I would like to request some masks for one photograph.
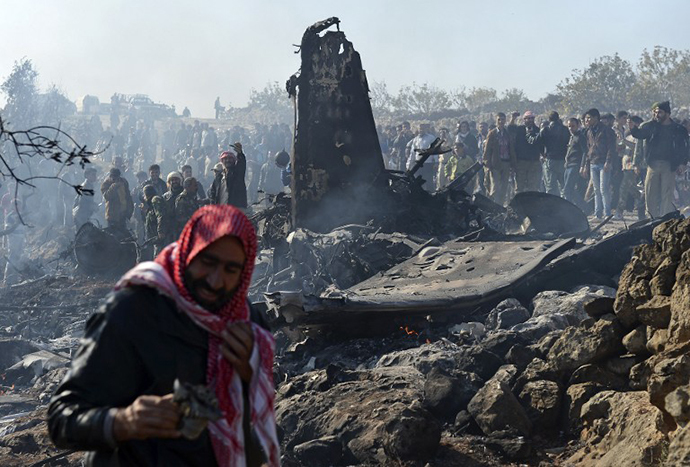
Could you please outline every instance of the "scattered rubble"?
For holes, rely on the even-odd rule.
[[[80,465],[83,454],[58,450],[50,442],[45,421],[45,411],[49,401],[66,372],[72,353],[76,350],[87,319],[112,287],[111,283],[64,276],[45,276],[38,279],[23,282],[0,290],[0,379],[0,466],[27,466],[42,462],[47,466],[70,465]]]
[[[439,193],[427,193],[414,172],[394,173],[383,170],[360,57],[341,31],[323,31],[340,22],[333,17],[308,29],[302,41],[302,70],[287,85],[299,102],[299,127],[293,170],[293,198],[278,196],[270,207],[251,218],[258,227],[261,247],[250,296],[268,313],[278,341],[275,368],[277,422],[285,466],[392,465],[416,466],[581,465],[610,466],[690,465],[690,220],[670,217],[639,223],[617,233],[590,228],[581,210],[544,194],[521,194],[505,209],[462,190],[474,167]],[[43,275],[0,290],[0,465],[79,465],[81,454],[54,449],[48,441],[44,419],[46,403],[64,375],[87,319],[113,285],[87,276]],[[83,274],[103,274],[91,259],[104,252],[123,261],[107,273],[127,267],[137,250],[91,226],[81,233],[72,247]],[[370,203],[369,209],[348,211],[342,201],[355,198]],[[543,216],[551,212],[570,213],[563,216]],[[323,209],[338,215],[322,217]]]

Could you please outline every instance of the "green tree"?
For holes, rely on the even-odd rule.
[[[77,109],[75,103],[70,100],[53,84],[46,92],[37,96],[37,102],[40,114],[39,119],[40,123],[46,125],[56,125],[66,118],[76,113]]]
[[[397,96],[392,99],[392,105],[395,111],[407,114],[421,114],[428,115],[434,112],[441,112],[447,110],[451,105],[451,100],[447,92],[435,86],[426,83],[419,85],[414,82],[411,86],[403,86],[400,90]]]
[[[375,116],[387,115],[393,111],[393,98],[389,92],[386,83],[375,81],[370,86],[369,93],[372,110]]]
[[[252,89],[247,107],[249,110],[259,110],[276,114],[278,121],[288,121],[292,117],[293,111],[292,105],[285,89],[276,81],[265,84],[267,85],[260,91]]]
[[[604,56],[595,60],[584,70],[574,70],[571,76],[564,79],[557,87],[558,92],[562,97],[562,110],[567,114],[578,113],[592,107],[607,111],[613,111],[630,108],[630,99],[629,92],[636,83],[636,76],[630,63],[616,54],[612,56]]]
[[[497,92],[494,88],[474,87],[465,95],[465,107],[472,112],[479,112],[485,109],[489,105],[497,101]]]
[[[656,101],[670,100],[673,106],[690,105],[690,51],[671,49],[657,45],[651,52],[646,49],[643,51],[637,66],[638,79],[632,93],[635,100],[636,107],[645,108]]]
[[[519,111],[530,110],[537,111],[541,110],[541,106],[529,99],[526,95],[523,90],[516,88],[512,88],[504,91],[499,99],[489,103],[484,106],[485,110],[509,112],[512,111]]]
[[[12,126],[16,128],[26,128],[35,124],[38,116],[37,99],[38,92],[37,85],[38,72],[34,68],[31,60],[24,58],[18,62],[15,62],[11,73],[0,86],[0,90],[6,95],[6,105],[3,111],[6,126]]]

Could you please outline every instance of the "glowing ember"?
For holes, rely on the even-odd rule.
[[[419,336],[419,333],[414,330],[408,328],[410,327],[406,326],[402,327],[401,325],[400,330],[404,331],[407,335],[410,335]]]

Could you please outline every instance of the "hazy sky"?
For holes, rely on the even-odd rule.
[[[38,71],[42,89],[54,83],[73,100],[90,93],[107,102],[114,92],[148,94],[154,101],[175,105],[180,112],[187,105],[194,116],[211,117],[216,95],[224,105],[245,106],[251,89],[262,89],[270,80],[282,83],[299,68],[299,56],[293,53],[306,27],[317,21],[336,15],[342,20],[341,28],[360,53],[370,82],[385,81],[392,92],[404,84],[427,82],[446,89],[487,85],[500,91],[513,87],[522,88],[529,97],[536,100],[552,90],[572,69],[586,67],[592,59],[617,52],[635,64],[643,49],[660,45],[681,49],[690,48],[690,0],[609,0],[551,1],[545,0],[491,1],[324,0],[292,1],[182,0],[3,0],[0,25],[5,41],[0,53],[0,78],[9,75],[14,61],[29,57]]]

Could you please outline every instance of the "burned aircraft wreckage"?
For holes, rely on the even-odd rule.
[[[301,70],[287,80],[287,91],[296,104],[295,137],[291,160],[291,194],[277,194],[269,207],[252,214],[261,245],[249,298],[265,306],[277,327],[333,329],[353,318],[382,325],[368,328],[384,330],[415,320],[464,322],[508,297],[529,297],[550,287],[566,290],[590,278],[611,277],[625,265],[633,246],[644,241],[659,221],[646,222],[599,243],[588,240],[598,229],[591,230],[584,212],[560,197],[534,192],[518,193],[506,208],[479,194],[471,195],[468,186],[482,166],[478,162],[438,192],[428,192],[418,171],[429,157],[449,152],[445,141],[436,140],[409,171],[386,170],[373,116],[366,75],[358,52],[339,27],[340,19],[333,17],[313,25],[305,30],[300,47]],[[78,234],[72,249],[80,270],[88,275],[118,276],[136,263],[138,247],[131,238],[122,238],[88,224]],[[598,259],[604,256],[610,260],[604,264]],[[104,263],[103,255],[115,259]]]
[[[287,81],[287,93],[296,100],[297,116],[292,163],[291,199],[281,194],[272,207],[253,216],[264,248],[255,273],[252,298],[266,303],[275,325],[306,329],[335,330],[353,319],[377,325],[372,327],[349,327],[352,332],[386,331],[411,320],[461,322],[509,297],[529,297],[550,287],[566,290],[591,278],[611,277],[625,265],[633,246],[645,241],[659,221],[648,221],[599,243],[587,240],[593,233],[582,210],[559,197],[537,192],[518,193],[505,209],[480,194],[471,195],[467,185],[482,167],[477,163],[443,189],[430,194],[422,187],[424,180],[416,173],[428,157],[449,151],[444,141],[436,140],[412,169],[404,172],[385,169],[370,103],[366,76],[360,57],[339,27],[339,18],[331,18],[308,27],[301,41],[301,70]],[[605,265],[599,258],[608,257]]]

